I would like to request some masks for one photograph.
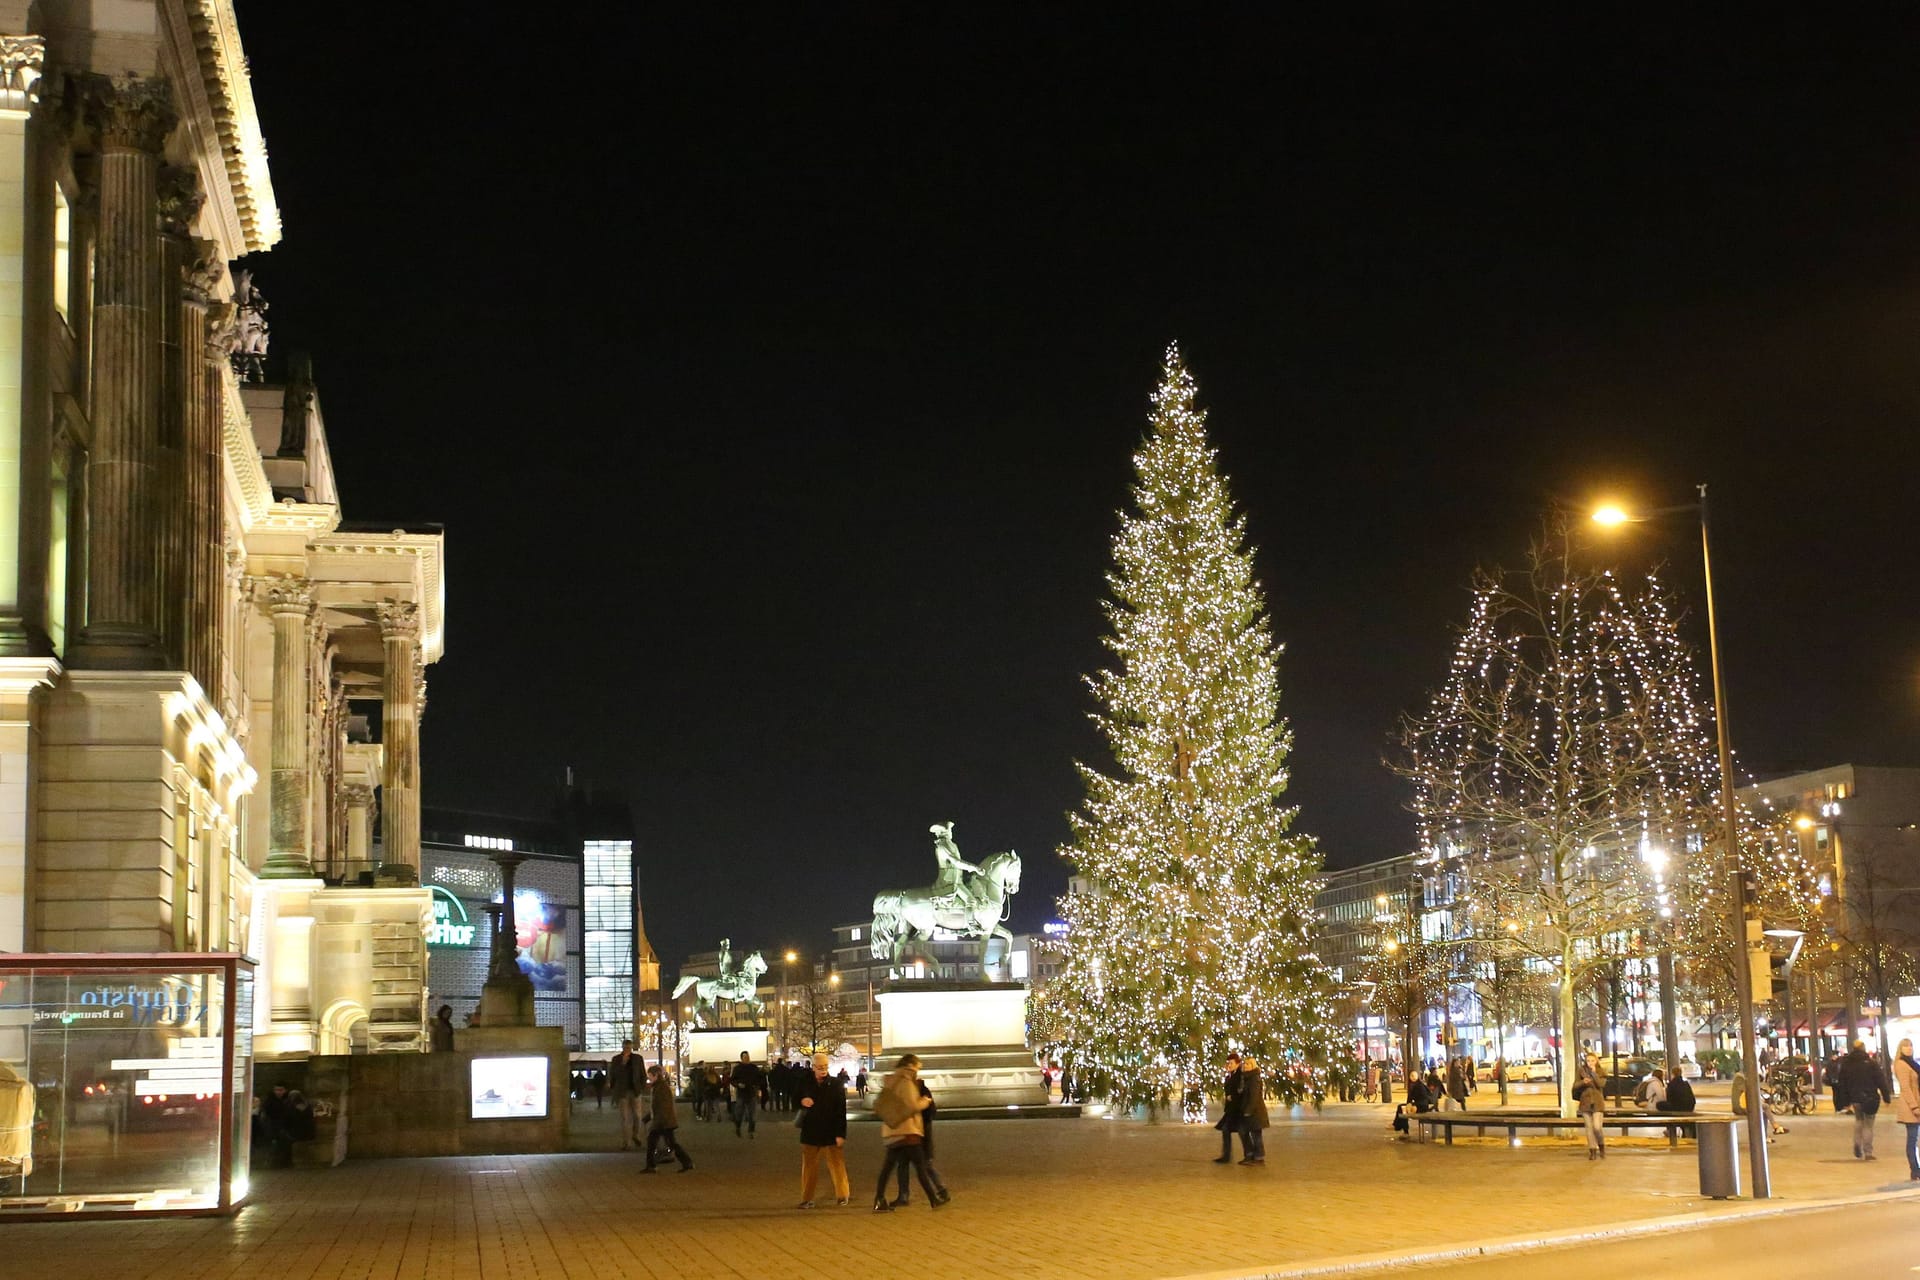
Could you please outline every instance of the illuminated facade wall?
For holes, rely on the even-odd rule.
[[[434,893],[436,927],[428,946],[428,1003],[432,1009],[451,1004],[458,1027],[477,1006],[487,972],[489,952],[487,904],[499,900],[499,873],[487,847],[468,840],[469,835],[513,845],[513,851],[528,857],[515,874],[522,968],[534,982],[537,1025],[562,1027],[569,1050],[584,1049],[584,1003],[582,867],[578,858],[566,850],[559,832],[531,848],[524,833],[529,824],[515,823],[516,836],[502,836],[479,815],[472,816],[467,831],[437,830],[437,824],[447,820],[442,811],[427,811],[422,843],[421,881]],[[472,927],[471,940],[465,942],[463,925]]]
[[[632,1037],[636,991],[637,928],[638,912],[634,878],[632,840],[584,840],[583,845],[585,913],[585,1047],[589,1052],[618,1050],[621,1040]]]

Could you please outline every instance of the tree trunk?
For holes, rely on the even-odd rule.
[[[1578,1054],[1576,1002],[1573,981],[1573,958],[1570,945],[1563,947],[1561,980],[1558,998],[1560,1029],[1559,1069],[1557,1073],[1558,1105],[1561,1118],[1572,1119],[1575,1113],[1570,1087],[1574,1064],[1569,1056]]]

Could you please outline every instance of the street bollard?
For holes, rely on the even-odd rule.
[[[1696,1123],[1700,1191],[1703,1196],[1717,1200],[1740,1196],[1740,1177],[1736,1123],[1704,1120]]]

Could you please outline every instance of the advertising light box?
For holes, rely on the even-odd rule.
[[[548,1113],[548,1061],[544,1056],[474,1058],[470,1065],[470,1119],[545,1118]]]

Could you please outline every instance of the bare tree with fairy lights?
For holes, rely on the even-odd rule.
[[[1282,803],[1291,737],[1278,709],[1277,653],[1245,535],[1195,403],[1196,386],[1176,348],[1169,348],[1152,404],[1148,436],[1134,456],[1133,506],[1114,541],[1106,643],[1118,662],[1089,680],[1102,708],[1094,717],[1114,754],[1114,774],[1082,765],[1086,794],[1063,855],[1097,887],[1061,902],[1069,929],[1064,970],[1035,1011],[1036,1025],[1073,1060],[1078,1077],[1120,1102],[1177,1105],[1188,1120],[1204,1118],[1205,1096],[1229,1047],[1258,1056],[1272,1091],[1291,1099],[1324,1094],[1330,1065],[1351,1071],[1348,1038],[1333,1019],[1329,978],[1313,949],[1315,844],[1289,831],[1296,812]]]
[[[1695,695],[1699,680],[1693,653],[1682,637],[1665,586],[1653,573],[1629,586],[1608,569],[1577,564],[1571,517],[1555,516],[1520,571],[1482,571],[1475,580],[1470,618],[1456,643],[1446,682],[1403,728],[1399,768],[1414,784],[1422,860],[1451,879],[1459,909],[1479,916],[1481,936],[1498,939],[1504,956],[1553,981],[1561,1055],[1578,1048],[1577,995],[1611,968],[1631,959],[1643,972],[1662,951],[1677,951],[1700,974],[1734,957],[1726,868],[1720,864],[1718,774],[1712,720]],[[1738,843],[1750,877],[1775,902],[1805,904],[1806,869],[1789,865],[1782,846],[1744,830]],[[1561,1106],[1571,1115],[1570,1070],[1562,1063]],[[1677,1003],[1670,981],[1661,999]]]

